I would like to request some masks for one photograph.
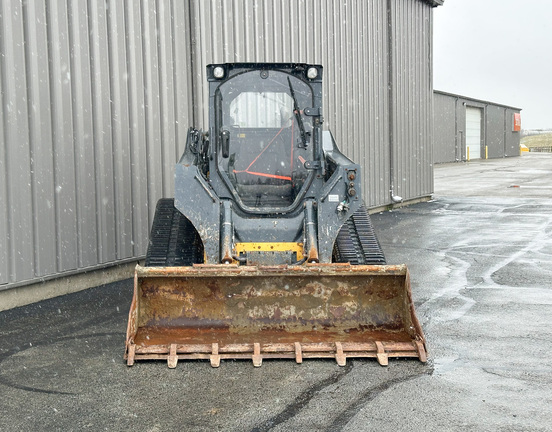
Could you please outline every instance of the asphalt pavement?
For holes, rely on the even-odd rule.
[[[176,369],[168,369],[165,362],[139,362],[128,368],[123,361],[125,332],[132,291],[132,280],[110,284],[0,313],[0,430],[21,431],[54,430],[159,431],[164,430],[205,431],[552,431],[552,158],[552,154],[529,154],[522,157],[435,166],[435,197],[430,201],[371,216],[389,263],[406,263],[410,269],[414,302],[428,341],[429,361],[425,365],[414,359],[391,359],[387,368],[370,359],[349,360],[344,368],[329,360],[305,360],[303,364],[282,360],[265,360],[259,369],[247,361],[223,361],[218,369],[203,361],[179,362]]]

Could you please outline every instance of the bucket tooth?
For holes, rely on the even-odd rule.
[[[388,354],[386,353],[383,345],[382,342],[376,341],[375,344],[376,344],[377,354],[376,352],[377,359],[380,365],[385,366],[389,365],[388,364]]]
[[[419,360],[423,363],[426,363],[427,361],[427,356],[425,348],[423,343],[419,341],[415,341],[417,353],[418,353]]]
[[[303,362],[302,352],[302,348],[300,343],[299,342],[295,342],[294,344],[295,350],[295,358],[297,363],[300,364]]]
[[[252,359],[254,367],[261,367],[262,363],[262,356],[260,352],[260,343],[254,343],[254,352],[252,356]]]
[[[168,367],[171,368],[176,368],[178,361],[177,351],[177,347],[175,343],[170,345],[169,355],[167,359]]]
[[[341,366],[345,366],[346,364],[346,355],[344,354],[342,345],[339,341],[335,343],[336,352],[335,357],[338,365]]]
[[[127,366],[133,366],[134,364],[134,359],[135,355],[136,345],[131,343],[131,344],[128,345],[127,360]]]
[[[212,346],[212,353],[210,356],[210,363],[212,367],[216,368],[220,366],[220,362],[221,358],[219,354],[219,347],[218,343],[213,343]]]

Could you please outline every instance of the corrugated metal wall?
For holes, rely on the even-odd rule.
[[[1,93],[0,120],[0,284],[12,285],[70,271],[94,267],[143,255],[146,247],[149,226],[156,201],[160,196],[173,194],[172,167],[182,151],[188,125],[192,122],[191,73],[188,8],[184,2],[145,0],[32,1],[0,0],[0,86]]]
[[[520,155],[520,132],[513,132],[513,119],[514,113],[520,113],[521,109],[439,91],[434,91],[434,163],[441,163],[466,161],[466,139],[465,135],[466,121],[466,107],[474,107],[482,109],[481,146],[481,158],[485,158],[485,145],[488,151],[488,158],[499,158]]]
[[[520,113],[519,109],[509,107],[505,107],[504,112],[504,155],[507,157],[516,156],[520,156],[520,138],[521,132],[513,132],[514,117],[514,113]]]
[[[461,151],[460,153],[461,140],[457,134],[456,115],[456,111],[457,99],[446,95],[435,93],[434,98],[434,163],[440,163],[461,160]]]
[[[505,155],[504,148],[504,137],[505,133],[504,124],[504,108],[492,105],[487,105],[485,112],[485,144],[488,148],[488,158],[500,158]],[[518,154],[519,156],[519,149]]]
[[[425,3],[406,0],[389,0],[391,6],[390,13],[392,64],[390,71],[390,81],[392,112],[391,153],[393,157],[393,192],[407,200],[430,195],[433,191],[433,143],[432,138],[433,130],[433,104],[432,55],[432,10]]]
[[[431,143],[432,125],[431,69],[432,23],[431,2],[416,0],[265,0],[33,0],[0,0],[0,140],[0,286],[5,288],[64,273],[88,269],[143,256],[156,199],[173,195],[173,165],[182,152],[188,126],[207,127],[205,65],[216,62],[250,62],[261,61],[321,63],[325,69],[325,127],[331,130],[343,151],[364,167],[364,196],[370,208],[390,204],[391,169],[396,193],[408,200],[432,193]]]

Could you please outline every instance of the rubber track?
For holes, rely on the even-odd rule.
[[[174,206],[174,199],[160,199],[157,204],[151,231],[149,244],[145,262],[145,266],[191,266],[192,264],[201,262],[203,257],[203,250],[201,241],[197,232],[189,220],[178,211]]]
[[[382,265],[386,264],[386,259],[376,236],[368,212],[363,205],[351,216],[343,226],[338,234],[334,247],[334,262],[348,262],[354,265]]]

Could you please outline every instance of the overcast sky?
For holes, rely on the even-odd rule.
[[[552,128],[552,0],[445,0],[444,6],[434,8],[434,89],[522,108],[522,129]]]

